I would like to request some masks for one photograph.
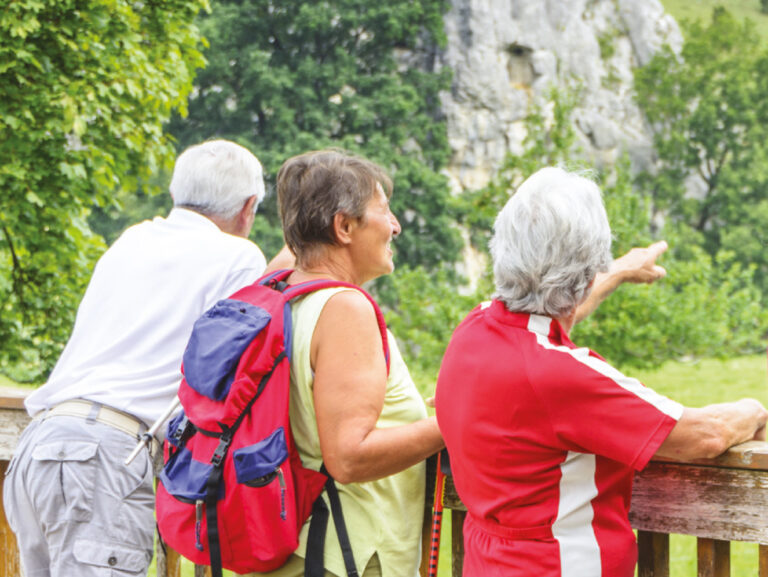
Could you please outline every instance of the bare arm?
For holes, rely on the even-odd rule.
[[[655,455],[684,461],[702,458],[713,458],[721,454],[733,445],[750,440],[765,440],[765,425],[768,418],[768,411],[755,399],[742,399],[735,402],[710,405],[702,408],[685,408],[682,416]]]
[[[669,248],[666,241],[660,241],[643,248],[634,248],[624,255],[614,260],[608,272],[598,274],[595,279],[593,288],[587,298],[576,310],[575,323],[579,322],[588,316],[619,286],[624,282],[637,283],[652,283],[666,275],[666,270],[656,263],[656,259]]]
[[[360,482],[378,479],[404,470],[443,448],[444,444],[434,417],[423,419],[413,423],[389,428],[377,428],[376,424],[383,407],[387,380],[385,359],[382,350],[380,334],[372,307],[364,296],[356,292],[344,291],[333,296],[326,305],[317,323],[311,345],[311,361],[315,372],[314,396],[321,450],[326,467],[333,477],[341,483]]]

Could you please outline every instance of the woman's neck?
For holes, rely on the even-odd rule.
[[[361,284],[351,270],[351,267],[347,266],[338,259],[331,258],[327,258],[316,262],[297,264],[295,269],[289,280],[292,283],[296,283],[320,279],[330,279],[355,284]]]
[[[564,316],[560,317],[556,317],[556,319],[560,324],[563,330],[568,337],[571,330],[575,324],[576,308],[574,308],[570,313]]]

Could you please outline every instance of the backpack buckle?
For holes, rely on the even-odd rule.
[[[223,435],[220,439],[219,444],[213,454],[211,459],[211,463],[216,467],[220,466],[227,452],[228,447],[231,442],[231,436],[227,435]]]
[[[171,443],[177,447],[182,446],[194,431],[194,426],[186,416],[184,416],[171,435]]]

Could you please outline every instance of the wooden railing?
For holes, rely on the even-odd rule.
[[[725,577],[730,575],[730,541],[742,541],[759,543],[758,577],[768,577],[768,443],[752,441],[735,447],[718,458],[685,463],[662,459],[654,460],[635,478],[630,515],[631,524],[638,532],[638,577],[669,577],[669,534],[697,536],[698,576],[703,577]],[[449,477],[445,489],[445,510],[451,509],[452,525],[452,573],[454,577],[461,577],[464,552],[462,528],[466,511]],[[428,477],[433,479],[435,464],[430,459]]]
[[[768,443],[752,442],[735,447],[717,459],[685,463],[656,459],[641,473],[636,475],[630,517],[633,527],[637,529],[639,550],[638,577],[669,577],[669,533],[692,535],[698,538],[698,575],[702,577],[724,577],[730,575],[730,541],[745,541],[759,543],[759,577],[768,577]],[[19,435],[29,420],[22,406],[23,394],[15,389],[0,389],[0,490],[6,469]],[[449,478],[445,492],[445,508],[452,516],[452,534],[442,538],[451,540],[452,576],[461,577],[463,560],[463,523],[466,511]],[[0,501],[0,577],[14,577],[20,574],[15,539],[9,528]],[[181,559],[174,551],[164,551],[160,545],[157,552],[157,577],[179,577],[181,573]],[[435,461],[428,460],[428,497],[433,493]],[[195,567],[195,577],[210,576],[210,571],[203,567]],[[429,540],[425,539],[422,575],[426,574],[426,560]],[[430,527],[425,512],[425,536]]]

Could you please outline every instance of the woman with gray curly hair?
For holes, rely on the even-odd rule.
[[[436,396],[437,419],[450,455],[456,488],[469,513],[464,526],[465,544],[464,576],[632,577],[637,556],[635,540],[628,518],[633,472],[642,469],[655,454],[684,460],[716,456],[734,444],[763,436],[768,412],[754,399],[688,409],[622,374],[593,351],[575,346],[568,335],[599,274],[610,270],[611,233],[598,186],[584,177],[556,168],[544,168],[527,179],[498,215],[491,244],[496,290],[493,301],[476,308],[456,329],[446,352],[438,380]]]

